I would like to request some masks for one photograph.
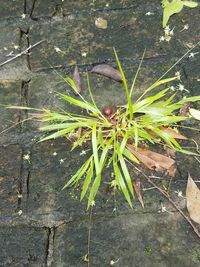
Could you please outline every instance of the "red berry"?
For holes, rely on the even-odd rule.
[[[109,107],[105,107],[103,110],[103,114],[107,116],[110,116],[112,113],[112,109]]]

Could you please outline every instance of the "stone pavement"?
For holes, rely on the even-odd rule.
[[[100,63],[108,63],[116,67],[113,51],[113,46],[117,49],[121,62],[130,81],[137,68],[145,47],[146,52],[142,70],[139,75],[137,89],[134,93],[134,98],[164,72],[193,45],[197,43],[200,35],[199,8],[187,9],[170,20],[170,25],[174,30],[174,35],[169,43],[158,41],[163,32],[161,26],[161,18],[162,14],[159,0],[150,1],[128,0],[115,1],[85,0],[74,1],[64,0],[0,0],[0,63],[44,38],[45,42],[32,49],[29,53],[0,68],[0,104],[21,105],[39,108],[55,108],[60,107],[72,109],[56,98],[54,91],[71,92],[61,77],[71,73],[75,65],[78,64],[85,89],[82,94],[87,97],[86,80],[86,71]],[[61,191],[62,186],[81,164],[87,156],[80,156],[81,149],[70,153],[70,144],[63,139],[42,143],[36,143],[41,135],[38,130],[39,123],[24,120],[30,117],[30,112],[22,110],[7,110],[1,105],[0,128],[0,210],[0,266],[20,267],[24,266],[45,267],[72,267],[87,266],[82,257],[87,253],[87,247],[89,214],[86,210],[86,203],[79,202],[79,189]],[[129,209],[122,196],[118,194],[115,201],[112,192],[103,184],[93,210],[90,249],[90,266],[102,267],[109,266],[111,261],[117,261],[113,266],[136,267],[200,267],[200,248],[199,241],[190,227],[159,193],[153,190],[145,191],[144,196],[145,209],[140,208],[139,202],[135,202],[133,210]],[[120,84],[99,76],[90,75],[93,93],[100,108],[106,105],[124,104],[125,96]],[[189,92],[179,92],[179,96],[200,94],[199,83],[200,60],[198,53],[193,57],[187,57],[170,72],[171,76],[178,70],[182,75],[181,81]],[[199,179],[199,163],[192,157],[177,155],[178,172],[171,185],[171,193],[179,207],[185,209],[185,199],[177,197],[175,191],[182,190],[184,194],[188,170],[195,179]],[[95,27],[95,20],[98,16],[108,20],[108,28],[104,30]],[[199,143],[199,137],[197,132],[188,133]],[[161,203],[166,207],[168,212],[160,213]],[[107,171],[104,176],[105,181],[110,181],[110,175]],[[189,24],[189,29],[182,31],[185,24]],[[193,52],[199,52],[198,48]],[[163,180],[168,184],[169,180]],[[144,183],[144,187],[150,186]]]

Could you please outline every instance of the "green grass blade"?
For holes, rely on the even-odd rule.
[[[120,151],[122,154],[127,143],[128,137],[128,133],[127,131],[123,138],[120,145]]]
[[[117,150],[116,152],[118,156],[120,163],[122,171],[124,175],[124,177],[126,181],[128,187],[132,196],[134,197],[134,192],[131,178],[127,167],[124,159],[120,150],[120,148],[118,144],[116,144]]]
[[[90,191],[88,202],[88,208],[89,208],[94,200],[95,197],[98,191],[101,181],[101,174],[98,174],[95,179],[93,183],[92,187]]]
[[[123,193],[125,197],[125,198],[129,204],[132,209],[132,205],[131,201],[130,196],[125,183],[120,170],[116,162],[113,165],[114,173],[116,181]]]
[[[134,139],[135,147],[137,148],[138,147],[139,139],[139,129],[137,125],[136,124],[135,122],[133,125],[134,132],[133,130],[134,135]]]
[[[40,139],[39,142],[48,141],[46,140],[54,139],[64,136],[65,136],[70,132],[71,132],[77,128],[79,126],[71,126],[73,127],[69,127],[66,129],[58,131],[52,134],[47,136],[47,137]]]
[[[190,97],[184,98],[177,103],[178,104],[183,104],[187,102],[193,102],[200,101],[200,96],[194,96]]]
[[[140,164],[140,163],[136,157],[126,148],[124,148],[123,153],[124,156],[129,160],[135,163]]]
[[[177,94],[178,93],[175,93],[169,97],[165,102],[165,106],[167,106],[172,102],[174,98]]]
[[[145,140],[146,141],[147,139],[150,143],[154,144],[154,141],[153,136],[150,135],[147,131],[143,129],[139,129],[138,133],[139,131],[138,135],[141,136],[139,137]]]
[[[105,146],[103,137],[102,132],[102,128],[99,128],[98,131],[98,136],[97,137],[98,141],[102,148],[106,147]]]
[[[199,157],[200,155],[200,154],[199,154],[195,152],[190,151],[180,148],[182,149],[176,149],[176,151],[177,151],[184,154],[188,155],[197,156]]]
[[[88,110],[95,114],[99,114],[99,112],[96,108],[95,106],[90,103],[85,101],[81,101],[69,96],[64,94],[58,93],[58,94],[61,98],[65,100],[71,104],[75,105],[86,110]]]
[[[84,142],[86,138],[90,136],[92,132],[92,130],[89,131],[89,129],[83,136],[73,143],[73,145],[71,149],[72,152],[77,146],[81,146],[83,142]]]
[[[133,105],[134,109],[134,112],[140,112],[141,109],[146,107],[148,106],[159,99],[165,96],[166,94],[169,90],[169,88],[168,88],[161,90],[161,91],[154,95],[150,97],[144,99],[138,102],[137,102]]]
[[[89,169],[88,171],[82,187],[81,198],[80,200],[82,201],[85,195],[88,190],[89,186],[91,182],[91,180],[93,176],[94,161],[92,160],[91,160]]]
[[[163,84],[165,84],[177,79],[176,75],[175,77],[170,78],[166,78],[161,80],[156,81],[155,83],[145,90],[145,92],[138,98],[137,102],[141,99],[142,99],[145,94],[151,91],[159,86]]]
[[[78,127],[82,124],[78,123],[79,124],[75,123],[61,123],[59,124],[53,124],[45,126],[39,128],[40,131],[53,131],[62,129],[66,129],[70,127],[78,125],[76,126]]]
[[[114,139],[114,137],[111,137],[107,142],[105,146],[102,151],[102,153],[100,159],[100,169],[102,170],[105,164],[107,155],[112,143]]]
[[[121,63],[120,62],[116,51],[114,47],[114,52],[115,56],[118,66],[120,72],[122,77],[122,80],[126,93],[128,105],[129,115],[130,113],[130,119],[132,119],[133,115],[133,110],[131,97],[129,91],[128,86],[125,75],[121,66]]]
[[[138,67],[135,75],[133,81],[130,91],[130,96],[131,98],[132,94],[136,81],[140,70],[143,62],[146,50],[146,48],[143,53],[142,58]]]
[[[84,175],[88,168],[90,163],[91,163],[92,159],[92,155],[79,169],[72,177],[64,186],[62,189],[62,190],[74,184],[81,179],[82,176]]]
[[[70,86],[75,92],[77,94],[79,94],[79,91],[73,79],[69,77],[65,77],[67,78],[64,78]]]
[[[98,150],[98,146],[97,137],[96,125],[94,125],[92,129],[92,146],[94,158],[94,160],[96,173],[97,177],[100,172],[101,174],[101,170],[99,162]]]
[[[87,74],[87,80],[88,88],[90,95],[90,97],[94,106],[98,112],[98,114],[100,114],[103,119],[106,120],[107,120],[104,116],[103,114],[98,108],[94,99],[91,89],[89,78],[88,71]]]
[[[157,128],[152,128],[153,133],[154,132],[159,136],[168,144],[173,148],[178,149],[180,150],[181,148],[180,144],[168,133],[161,130]]]
[[[45,110],[41,109],[33,108],[25,106],[21,106],[9,105],[10,106],[4,105],[0,105],[3,106],[7,109],[11,109],[26,110],[33,110],[42,112]]]

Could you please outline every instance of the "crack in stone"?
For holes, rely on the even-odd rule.
[[[116,60],[111,58],[110,58],[97,62],[82,64],[76,64],[78,67],[80,72],[89,71],[95,66],[97,65],[104,64],[116,64]],[[59,65],[51,67],[44,67],[34,70],[34,73],[47,72],[48,72],[55,69],[60,70],[64,69],[62,70],[66,71],[66,75],[67,74],[71,73],[75,66],[75,65],[66,66],[65,64],[61,64],[63,65]],[[167,57],[167,54],[159,54],[161,55],[152,56],[144,58],[143,63],[143,65],[150,65],[163,59]],[[121,63],[126,62],[128,62],[132,64],[137,65],[140,63],[141,59],[140,59],[120,58],[119,59]]]
[[[53,260],[54,244],[55,234],[55,230],[56,228],[54,227],[50,227],[52,228],[47,228],[47,238],[46,253],[45,262],[45,266],[48,267],[52,266]]]
[[[32,20],[32,16],[35,8],[35,3],[36,5],[37,0],[33,0],[32,6],[30,12],[30,17]],[[27,1],[29,0],[24,0]]]
[[[23,13],[26,14],[27,12],[27,0],[24,0],[24,2]]]
[[[30,46],[29,32],[29,28],[28,28],[25,30],[20,28],[20,45],[22,45],[22,41],[23,41],[25,35],[25,44],[26,48],[29,48]],[[31,71],[30,57],[30,53],[31,53],[29,49],[26,54],[26,58],[27,64],[28,69]]]
[[[45,267],[49,266],[47,265],[48,261],[49,250],[50,240],[51,231],[50,228],[46,228],[45,226],[45,230],[47,231],[47,240],[45,252]]]
[[[55,232],[56,228],[55,227],[51,227],[53,228],[50,228],[49,240],[48,245],[48,252],[47,256],[46,265],[48,267],[52,266],[53,260],[54,248]]]
[[[63,8],[62,4],[56,4],[52,13],[53,14],[48,15],[44,15],[34,16],[33,13],[35,9],[35,6],[37,2],[37,0],[34,0],[32,6],[30,13],[30,18],[35,21],[46,20],[48,21],[52,19],[59,14],[60,18],[64,18],[70,15],[78,15],[80,14],[80,10],[76,10],[69,12],[65,12],[65,10]],[[113,8],[91,8],[90,10],[86,9],[82,9],[81,12],[82,15],[85,14],[100,13],[109,14],[117,12],[131,10],[135,11],[135,9],[139,6],[137,5],[131,5],[129,6]],[[28,0],[24,0],[26,1]]]
[[[22,81],[20,96],[21,96],[20,105],[21,106],[27,107],[28,105],[28,91],[30,80],[26,81]],[[20,122],[21,120],[20,127],[20,133],[23,133],[24,127],[23,121],[28,118],[28,111],[26,110],[21,110],[20,113]]]

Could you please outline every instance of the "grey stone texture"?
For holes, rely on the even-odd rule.
[[[103,175],[103,183],[97,196],[90,223],[90,213],[86,208],[88,203],[79,201],[80,187],[69,190],[61,190],[67,181],[91,153],[90,145],[85,145],[86,155],[80,156],[81,148],[71,152],[71,143],[63,138],[42,143],[37,142],[42,135],[38,128],[42,123],[29,120],[35,111],[29,110],[7,109],[6,105],[17,105],[58,110],[60,108],[65,108],[73,112],[81,112],[59,99],[55,92],[72,93],[63,78],[72,74],[75,64],[78,65],[83,85],[83,96],[89,99],[89,93],[87,89],[86,72],[91,70],[96,64],[107,63],[116,68],[113,47],[118,51],[119,57],[130,84],[145,49],[146,51],[142,68],[138,77],[136,88],[133,95],[133,100],[180,58],[185,52],[199,41],[200,26],[199,21],[199,7],[194,9],[185,9],[179,14],[170,18],[170,27],[174,29],[174,35],[169,43],[160,41],[160,37],[163,33],[161,22],[162,12],[159,0],[153,1],[126,0],[118,1],[81,0],[77,1],[62,0],[0,0],[0,64],[30,46],[41,40],[45,41],[25,54],[0,68],[0,233],[0,266],[11,267],[46,267],[71,267],[88,266],[83,257],[88,253],[88,229],[91,225],[90,260],[90,266],[100,267],[109,266],[114,262],[114,266],[135,267],[200,267],[200,247],[198,238],[184,219],[156,190],[143,191],[145,206],[144,210],[136,199],[131,210],[119,191],[115,196],[107,184],[112,180],[109,168]],[[199,180],[199,163],[193,156],[177,155],[178,170],[175,178],[164,177],[160,182],[161,187],[170,185],[170,193],[178,207],[186,211],[186,200],[177,196],[177,190],[185,192],[188,170],[195,180]],[[121,84],[101,76],[90,74],[91,88],[99,108],[124,104],[126,97]],[[181,82],[188,91],[179,92],[177,97],[200,94],[199,57],[199,46],[194,51],[194,57],[188,55],[169,73],[170,77],[177,71],[181,72]],[[95,20],[98,16],[108,20],[108,28],[104,30],[95,27]],[[199,142],[199,132],[183,129],[182,132]],[[144,190],[151,186],[141,178]],[[187,127],[199,127],[192,120]],[[166,207],[167,212],[161,212],[161,203]],[[189,30],[182,30],[185,24],[189,25]],[[133,178],[139,175],[133,172]],[[195,146],[188,142],[187,146]]]

